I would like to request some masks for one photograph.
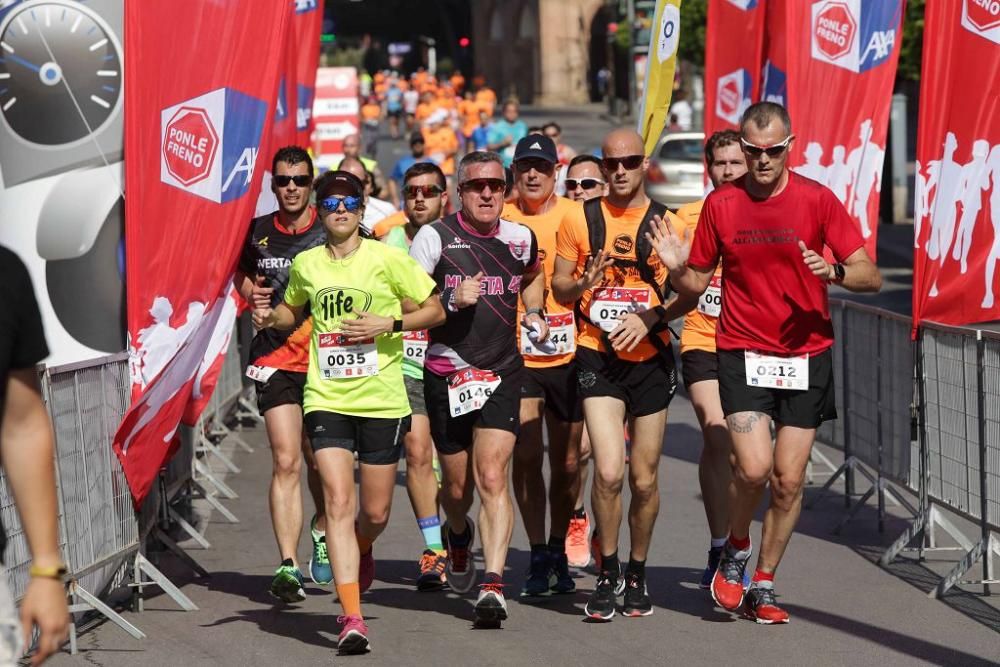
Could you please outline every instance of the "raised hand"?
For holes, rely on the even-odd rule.
[[[585,266],[583,274],[580,279],[582,289],[591,289],[601,283],[604,279],[606,270],[615,264],[611,254],[602,249],[595,255],[589,258]]]
[[[690,229],[684,228],[682,237],[678,235],[671,226],[659,216],[654,216],[650,224],[650,232],[646,232],[645,235],[662,262],[669,271],[679,270],[686,265],[690,253],[692,239]]]

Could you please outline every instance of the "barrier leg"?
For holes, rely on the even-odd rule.
[[[235,474],[239,473],[240,469],[206,436],[200,434],[198,447],[204,451],[208,452],[215,456],[229,471]]]
[[[961,578],[986,552],[989,548],[988,540],[981,540],[973,546],[953,568],[939,583],[933,590],[928,593],[928,597],[934,598],[938,598],[957,583],[981,583],[979,582],[962,582]]]
[[[827,494],[832,486],[842,475],[846,475],[847,471],[855,466],[856,460],[852,457],[848,457],[836,470],[834,473],[813,497],[809,502],[804,505],[806,509],[810,509],[821,499]]]
[[[136,566],[137,570],[146,575],[157,585],[185,611],[194,611],[199,609],[188,597],[148,560],[139,552],[136,556]]]
[[[220,421],[213,424],[212,435],[218,436],[220,440],[231,439],[235,445],[239,447],[248,453],[253,453],[254,449],[233,430],[228,427]]]
[[[211,545],[206,538],[175,510],[171,507],[168,507],[168,516],[174,521],[194,540],[205,549],[211,548]]]
[[[916,514],[913,520],[900,536],[888,547],[879,560],[879,564],[884,567],[888,567],[903,550],[918,536],[923,540],[926,526],[928,522],[928,512],[921,512]]]
[[[200,497],[210,504],[213,508],[221,514],[231,523],[240,523],[239,519],[214,496],[207,491],[199,482],[195,481],[193,483],[200,493]]]
[[[210,573],[199,564],[182,548],[168,535],[158,527],[154,527],[153,532],[156,536],[167,548],[171,552],[186,564],[200,576],[209,577]]]
[[[194,459],[194,468],[203,478],[207,480],[224,496],[229,499],[235,499],[239,497],[237,493],[233,490],[220,479],[219,480],[214,472],[200,460]]]
[[[70,612],[96,611],[117,625],[135,639],[144,639],[146,635],[99,599],[74,581],[69,585],[74,596],[78,596],[84,602],[70,606]],[[75,652],[75,641],[71,640],[71,651]]]
[[[872,485],[851,507],[845,516],[832,532],[839,535],[842,529],[867,502],[876,491],[877,485]]]
[[[260,425],[264,425],[264,419],[260,414],[256,406],[251,403],[244,395],[241,395],[238,401],[238,407],[242,408],[237,411],[235,416],[239,419],[249,418],[255,421]]]

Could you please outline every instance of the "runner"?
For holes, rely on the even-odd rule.
[[[524,326],[520,327],[518,340],[525,364],[520,406],[521,429],[513,459],[513,488],[531,548],[530,569],[521,593],[522,597],[546,596],[552,593],[568,594],[575,592],[575,583],[569,572],[566,551],[566,533],[579,489],[578,461],[583,417],[576,384],[576,367],[573,363],[576,333],[572,309],[559,303],[548,293],[545,305],[550,334],[547,344],[534,344]],[[555,195],[554,190],[558,169],[555,143],[541,134],[529,134],[516,145],[513,164],[517,197],[503,208],[502,218],[523,224],[535,233],[546,277],[547,292],[555,260],[556,233],[561,224],[571,224],[574,218],[585,224],[582,205]],[[542,469],[545,456],[542,427],[543,416],[548,434],[550,529],[546,543],[545,525],[546,489]]]
[[[371,235],[377,223],[396,212],[396,208],[389,202],[373,196],[374,186],[374,180],[371,172],[367,170],[362,161],[353,157],[344,157],[338,165],[338,169],[351,173],[364,183],[364,194],[365,198],[364,215],[362,222],[362,228],[366,234]],[[326,178],[324,174],[320,179]]]
[[[667,322],[681,312],[677,300],[663,304],[667,272],[640,235],[654,215],[666,215],[665,207],[648,199],[642,187],[649,160],[643,156],[643,139],[633,130],[617,129],[608,134],[603,144],[603,168],[610,186],[608,196],[584,203],[585,221],[574,219],[563,225],[558,232],[557,257],[552,286],[555,298],[563,303],[575,303],[579,329],[576,356],[579,386],[595,464],[592,503],[600,537],[601,561],[596,587],[584,610],[588,617],[609,621],[616,612],[616,596],[625,592],[623,613],[628,616],[645,616],[654,612],[646,589],[645,566],[652,532],[659,507],[658,470],[667,410],[677,384]],[[628,417],[631,439],[629,482],[632,497],[629,512],[631,550],[627,569],[622,572],[617,549],[622,507],[621,494],[625,473],[625,441],[622,423]]]
[[[510,167],[512,161],[515,145],[528,134],[526,123],[519,118],[519,104],[515,101],[509,100],[503,104],[502,117],[489,125],[489,150],[499,152],[504,161],[504,166]]]
[[[392,139],[397,139],[399,135],[399,122],[403,115],[403,92],[395,76],[391,80],[385,96],[385,109],[390,125],[390,134]]]
[[[508,468],[519,427],[519,408],[523,364],[515,339],[519,292],[526,307],[525,323],[536,328],[538,344],[547,341],[548,330],[544,317],[544,283],[534,234],[526,227],[500,218],[505,183],[502,161],[496,153],[478,152],[464,156],[457,171],[462,210],[421,229],[414,239],[410,254],[436,279],[449,315],[446,324],[431,331],[424,372],[424,390],[433,439],[441,460],[443,482],[440,498],[447,517],[449,564],[445,572],[448,583],[458,594],[469,591],[477,579],[472,553],[476,526],[466,516],[472,502],[473,480],[481,498],[480,523],[486,572],[474,611],[477,625],[497,627],[507,616],[502,577],[514,519],[508,487]]]
[[[309,370],[304,392],[305,421],[325,491],[330,546],[338,596],[343,609],[338,648],[344,654],[362,653],[369,650],[368,629],[361,614],[360,594],[369,588],[374,577],[373,543],[388,522],[402,440],[410,425],[410,409],[402,376],[403,340],[399,332],[425,329],[444,322],[445,316],[433,282],[405,253],[359,236],[363,202],[363,184],[349,172],[333,172],[316,192],[326,234],[326,243],[296,256],[289,271],[289,282],[282,301],[272,309],[270,299],[255,298],[254,322],[262,328],[292,329],[308,305],[313,315]],[[354,479],[355,453],[359,462],[360,495],[356,493]],[[402,315],[401,303],[404,299],[420,306]]]
[[[375,159],[362,154],[362,141],[360,135],[356,134],[351,134],[344,138],[342,147],[344,158],[355,158],[361,161],[364,167],[371,175],[370,188],[377,193],[383,189],[385,179]]]
[[[389,185],[389,201],[398,206],[403,207],[405,202],[402,196],[402,188],[404,175],[411,166],[419,162],[430,162],[434,161],[426,154],[424,135],[420,132],[412,132],[409,138],[411,154],[400,158],[395,164],[390,176]]]
[[[711,585],[713,599],[726,610],[738,610],[746,597],[746,613],[760,624],[787,623],[790,615],[776,603],[773,578],[800,512],[805,471],[817,427],[824,421],[836,417],[831,348],[833,341],[826,286],[832,282],[855,292],[875,292],[881,288],[881,275],[865,251],[863,239],[843,206],[829,188],[786,169],[793,138],[788,112],[778,104],[763,102],[750,106],[741,118],[741,142],[749,169],[745,177],[720,187],[706,199],[693,246],[687,233],[681,239],[662,221],[653,226],[650,239],[670,273],[673,286],[691,296],[700,296],[708,287],[721,257],[726,288],[717,333],[721,406],[731,435],[734,463],[729,512],[730,534]],[[743,579],[751,554],[750,522],[770,481],[770,503],[764,517],[761,550],[749,589],[744,596]],[[830,265],[818,254],[828,247],[838,263]],[[772,445],[770,424],[776,422],[776,442]]]
[[[309,564],[310,577],[316,584],[330,584],[332,576],[324,530],[325,522],[323,491],[308,442],[302,427],[302,396],[309,362],[308,349],[311,321],[304,318],[295,331],[259,330],[251,341],[247,376],[255,380],[258,409],[263,416],[272,454],[272,476],[269,491],[269,507],[281,562],[271,583],[270,594],[286,602],[297,602],[305,599],[297,556],[297,548],[303,524],[303,511],[300,487],[302,456],[307,458],[307,481],[316,511],[311,522],[312,554]],[[324,243],[325,233],[321,225],[315,224],[316,212],[309,204],[313,175],[313,165],[308,152],[299,147],[289,146],[276,151],[272,161],[272,189],[280,206],[277,212],[254,219],[245,241],[234,283],[238,291],[251,304],[255,298],[269,298],[274,306],[282,301],[288,281],[288,269],[295,255]]]
[[[584,427],[581,442],[578,468],[580,477],[576,502],[566,535],[566,552],[569,565],[579,568],[587,567],[594,557],[599,557],[599,541],[595,530],[591,539],[592,526],[585,509],[584,500],[592,455],[592,449],[586,429]],[[565,180],[567,198],[580,202],[607,195],[607,185],[601,170],[600,159],[592,155],[584,154],[575,157],[570,161]]]
[[[680,341],[683,381],[696,413],[703,435],[703,447],[699,463],[699,482],[711,539],[707,565],[699,582],[702,588],[709,588],[719,562],[729,529],[729,490],[731,478],[730,458],[732,447],[719,397],[718,360],[716,349],[716,324],[722,308],[723,278],[720,266],[714,273],[709,287],[698,302],[697,307],[686,315]],[[714,188],[743,177],[746,172],[746,163],[739,141],[739,133],[730,130],[713,133],[704,146],[708,174]],[[676,213],[693,236],[704,204],[704,199],[682,206]]]
[[[433,465],[434,449],[424,397],[423,364],[428,338],[426,331],[414,331],[404,335],[403,373],[410,404],[413,412],[411,428],[405,439],[407,490],[417,523],[423,535],[425,546],[419,565],[419,573],[416,583],[417,589],[423,591],[440,589],[443,584],[443,577],[447,560],[438,513],[438,485]],[[441,217],[447,195],[445,177],[438,166],[422,161],[411,166],[404,176],[405,215],[406,223],[388,230],[383,242],[408,252],[414,237],[421,227]]]

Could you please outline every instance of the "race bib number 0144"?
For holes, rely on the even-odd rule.
[[[629,288],[612,287],[594,289],[589,311],[589,317],[592,322],[604,331],[611,333],[620,324],[619,317],[628,313],[643,312],[649,308],[649,288]]]
[[[777,389],[805,391],[809,389],[809,355],[789,357],[773,356],[745,351],[745,366],[747,385],[751,386]]]
[[[472,368],[453,373],[448,379],[448,391],[450,412],[452,417],[460,416],[482,408],[502,381],[493,372]]]
[[[528,334],[533,331],[530,327],[520,325],[521,343],[521,353],[525,355],[540,356],[557,356],[571,353],[575,351],[575,337],[576,333],[573,312],[545,315],[549,330],[549,337],[543,342],[537,342]]]
[[[344,379],[378,375],[378,356],[374,339],[369,339],[356,343],[350,343],[343,334],[335,333],[320,333],[317,338],[317,349],[320,373],[323,379]]]

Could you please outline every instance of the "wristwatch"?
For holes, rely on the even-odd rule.
[[[30,577],[35,578],[44,578],[62,580],[68,572],[67,567],[63,564],[56,566],[50,566],[46,567],[35,565],[31,565],[29,572]]]
[[[394,319],[393,323],[392,332],[398,333],[403,331],[403,319]]]
[[[842,283],[845,278],[846,274],[846,269],[842,263],[837,263],[833,265],[834,273],[834,278],[830,281],[833,283],[838,284]]]

